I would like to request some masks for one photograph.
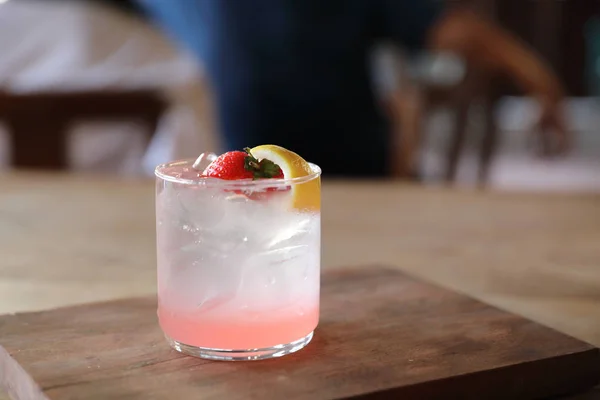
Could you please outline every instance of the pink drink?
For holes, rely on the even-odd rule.
[[[174,348],[185,353],[206,358],[227,360],[258,359],[284,355],[300,349],[310,341],[319,319],[320,253],[320,212],[297,211],[289,207],[290,191],[250,197],[240,194],[254,191],[254,187],[233,188],[225,181],[201,178],[191,167],[191,160],[163,165],[157,168],[157,195],[158,314],[161,328]],[[286,181],[279,184],[289,187],[303,183]],[[310,179],[319,179],[319,169],[315,167],[315,176]]]
[[[176,338],[180,342],[193,346],[217,349],[244,349],[267,348],[275,344],[291,343],[310,334],[317,326],[319,315],[318,309],[309,310],[307,314],[299,315],[281,313],[281,315],[271,315],[267,313],[260,315],[231,314],[228,318],[223,317],[207,318],[186,318],[159,306],[159,316],[162,329],[170,338]]]

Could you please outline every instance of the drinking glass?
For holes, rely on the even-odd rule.
[[[320,261],[320,168],[310,163],[312,173],[305,177],[290,179],[269,179],[230,181],[201,177],[194,160],[182,160],[159,165],[156,169],[156,201],[158,316],[160,325],[170,345],[176,350],[189,355],[218,360],[256,360],[282,356],[299,350],[310,342],[319,319]],[[312,193],[318,195],[318,207],[299,209],[294,207],[294,196],[301,192],[302,185],[313,185]]]

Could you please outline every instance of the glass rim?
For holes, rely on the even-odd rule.
[[[190,166],[190,168],[196,159],[187,158],[168,162],[157,165],[154,172],[155,176],[165,181],[191,186],[197,186],[221,188],[249,188],[256,189],[270,187],[280,188],[292,185],[295,185],[311,181],[321,176],[321,169],[318,165],[308,162],[313,173],[305,176],[293,178],[279,178],[261,179],[225,180],[217,178],[202,178],[190,179],[177,177],[166,174],[162,171],[166,168],[174,166],[183,165]]]

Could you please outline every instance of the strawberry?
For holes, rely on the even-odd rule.
[[[252,155],[249,148],[244,148],[245,152],[239,151],[231,151],[223,154],[216,159],[203,171],[202,176],[222,179],[227,180],[252,179],[277,178],[283,178],[284,176],[280,167],[276,164],[269,160],[264,159],[259,161]]]
[[[221,155],[210,164],[206,168],[201,175],[208,177],[218,178],[226,180],[252,179],[254,175],[251,171],[245,169],[245,159],[248,155],[244,152],[240,151],[231,151]]]

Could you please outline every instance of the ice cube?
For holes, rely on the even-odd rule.
[[[172,307],[182,312],[195,314],[213,311],[225,305],[235,298],[242,278],[240,266],[215,257],[205,257],[192,262],[183,268],[171,268],[171,275],[167,287],[168,293],[161,294],[161,299],[169,302]]]
[[[175,206],[179,213],[179,222],[184,230],[195,231],[207,231],[212,229],[223,220],[226,211],[223,202],[222,195],[215,190],[199,186],[191,186],[177,191]]]
[[[286,223],[278,227],[274,227],[274,234],[267,243],[267,247],[270,248],[280,245],[285,242],[300,239],[300,237],[308,232],[308,228],[311,221],[309,216],[295,215],[287,220]]]

